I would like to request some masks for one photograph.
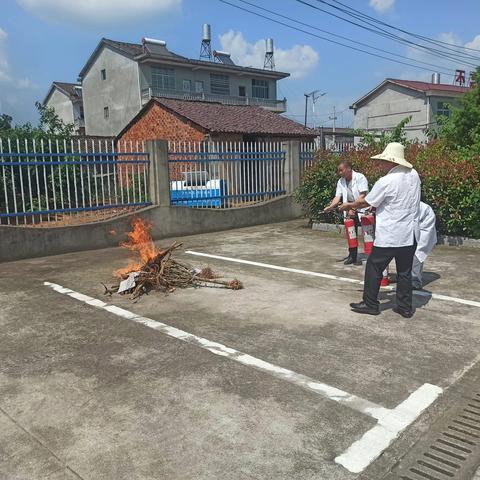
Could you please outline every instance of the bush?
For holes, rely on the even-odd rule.
[[[406,146],[406,159],[414,165],[422,180],[422,200],[431,205],[437,216],[437,228],[440,233],[480,238],[480,157],[463,155],[457,150],[453,150],[443,142],[438,141],[423,145],[414,144]],[[334,196],[337,179],[336,170],[339,161],[345,157],[351,161],[354,169],[363,173],[368,178],[370,189],[381,174],[370,157],[379,152],[379,148],[370,147],[359,150],[353,150],[340,155],[325,151],[317,153],[317,162],[305,172],[301,184],[296,193],[296,198],[303,207],[306,215],[313,221],[334,221],[334,217],[319,214]]]

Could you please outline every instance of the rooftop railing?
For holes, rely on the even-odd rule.
[[[219,103],[227,105],[248,105],[259,106],[278,113],[284,113],[287,109],[287,103],[286,99],[280,100],[241,96],[217,95],[202,92],[188,92],[176,90],[168,90],[152,87],[150,87],[142,90],[142,103],[145,104],[149,99],[153,97],[170,98],[184,100],[192,100]]]

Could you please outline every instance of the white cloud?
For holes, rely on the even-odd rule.
[[[436,71],[451,72],[450,74],[444,73],[441,76],[441,83],[451,83],[456,69],[466,70],[468,78],[469,72],[474,70],[474,67],[465,63],[475,63],[475,60],[467,60],[461,56],[456,54],[457,50],[459,54],[468,54],[480,57],[480,39],[480,35],[477,35],[469,42],[464,43],[460,37],[455,32],[444,32],[436,36],[436,39],[449,44],[455,47],[464,47],[478,49],[479,52],[474,52],[467,50],[457,49],[448,53],[452,58],[440,58],[432,55],[427,52],[410,47],[407,50],[407,56],[412,59],[430,63],[436,66],[422,65],[426,70],[431,70],[427,81],[429,81],[432,73]],[[445,48],[448,48],[448,45],[441,45]]]
[[[8,34],[0,26],[0,113],[7,113],[13,116],[16,123],[20,123],[31,119],[31,113],[34,109],[33,106],[36,94],[35,90],[39,88],[29,78],[18,78],[12,69],[9,62],[8,47]]]
[[[64,0],[17,0],[18,4],[31,13],[45,20],[86,25],[116,25],[150,17],[154,15],[165,14],[179,10],[183,0]]]
[[[369,4],[373,9],[379,13],[384,13],[392,9],[394,5],[395,1],[396,0],[369,0]]]
[[[465,44],[465,47],[470,48],[477,50],[479,50],[479,52],[469,52],[475,55],[480,56],[480,35],[476,35],[472,41]]]
[[[10,69],[7,56],[7,49],[6,45],[8,36],[6,32],[0,27],[0,82],[5,82],[10,80],[10,75],[9,73]]]
[[[265,39],[257,40],[254,44],[247,42],[241,32],[231,30],[220,36],[220,41],[222,48],[230,53],[233,61],[239,65],[263,68],[265,52]],[[310,45],[295,45],[288,49],[275,48],[274,55],[276,70],[290,73],[292,78],[301,78],[308,74],[318,63],[319,55]]]

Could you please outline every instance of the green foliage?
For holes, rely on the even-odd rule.
[[[361,137],[360,142],[361,147],[384,149],[387,144],[393,142],[398,142],[408,146],[409,142],[406,137],[405,127],[410,122],[412,117],[410,116],[400,121],[392,131],[384,132],[380,134],[376,134],[366,131],[358,129],[354,131],[355,136]]]
[[[407,160],[413,164],[422,179],[422,199],[432,207],[437,217],[437,228],[440,233],[480,238],[480,155],[467,157],[457,150],[450,148],[445,142],[435,141],[425,145],[409,144],[405,152]],[[381,150],[377,148],[365,148],[346,152],[339,156],[330,152],[318,153],[317,162],[305,172],[300,187],[296,193],[296,198],[311,221],[333,221],[318,213],[333,199],[337,180],[336,169],[340,159],[346,158],[352,162],[354,169],[366,175],[370,188],[382,174],[370,158]]]
[[[461,150],[464,154],[470,152],[477,155],[480,154],[480,67],[477,68],[473,75],[475,86],[459,100],[460,106],[456,107],[450,106],[451,113],[449,117],[442,117],[437,120],[439,125],[437,131],[431,135],[443,140],[453,149]]]
[[[17,125],[13,126],[13,118],[6,114],[0,114],[0,137],[4,138],[19,139],[25,140],[47,138],[69,139],[74,134],[74,125],[64,123],[55,112],[54,107],[48,107],[38,102],[34,103],[40,115],[38,126],[34,127],[28,122],[22,125]]]

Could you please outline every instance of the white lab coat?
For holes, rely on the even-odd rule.
[[[436,217],[432,208],[428,205],[420,201],[419,212],[419,217],[420,237],[417,241],[417,248],[415,254],[419,262],[423,263],[437,242],[436,221]]]
[[[416,170],[399,165],[393,168],[384,176],[377,181],[365,199],[368,204],[376,208],[376,221],[374,245],[378,247],[397,247],[410,246],[414,244],[414,238],[418,241],[420,234],[418,223],[418,214],[420,199],[420,179]]]
[[[359,198],[361,193],[369,191],[368,182],[366,177],[362,174],[353,170],[352,171],[352,176],[351,187],[354,199],[355,201]],[[348,196],[348,191],[347,182],[345,178],[341,177],[337,183],[336,192],[335,196],[342,197],[342,202],[347,202]],[[365,209],[359,209],[360,214]],[[344,212],[344,216],[346,216],[348,212]]]

